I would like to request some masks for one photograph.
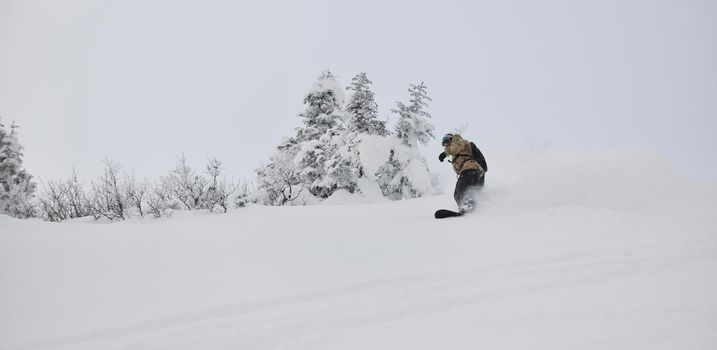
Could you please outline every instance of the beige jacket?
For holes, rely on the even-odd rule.
[[[452,164],[455,172],[459,175],[464,171],[470,169],[478,169],[482,175],[486,171],[481,167],[479,163],[472,158],[472,150],[469,141],[464,139],[458,134],[454,134],[451,141],[444,149],[445,154],[452,156]]]

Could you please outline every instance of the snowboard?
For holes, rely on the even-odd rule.
[[[435,212],[435,217],[436,219],[440,219],[452,217],[458,217],[464,215],[464,212],[457,212],[445,209],[440,209]]]

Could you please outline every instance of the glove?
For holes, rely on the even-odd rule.
[[[446,157],[447,156],[445,152],[441,152],[443,153],[440,153],[439,157],[439,161],[442,162],[443,162]]]

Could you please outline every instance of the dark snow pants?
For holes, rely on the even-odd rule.
[[[475,197],[478,191],[484,186],[485,178],[485,173],[482,177],[479,170],[475,169],[470,169],[462,172],[457,181],[454,193],[454,198],[458,205],[459,211],[467,211],[469,212],[473,210],[475,206]]]

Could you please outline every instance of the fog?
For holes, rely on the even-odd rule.
[[[253,178],[253,170],[266,160],[278,142],[299,126],[303,95],[322,70],[331,68],[345,88],[357,72],[366,72],[372,81],[381,116],[396,121],[390,110],[398,100],[408,100],[407,85],[424,81],[433,99],[430,109],[438,136],[467,124],[465,136],[478,144],[490,162],[491,154],[520,149],[568,150],[572,152],[634,151],[666,156],[665,167],[675,167],[692,179],[717,178],[717,142],[712,135],[717,128],[717,2],[707,1],[365,1],[348,3],[335,1],[270,2],[264,1],[4,1],[0,2],[0,111],[3,124],[18,123],[26,169],[43,181],[68,176],[74,166],[84,179],[100,174],[103,157],[113,158],[140,177],[155,177],[172,169],[177,155],[184,153],[192,165],[202,169],[208,155],[222,159],[233,179]]]

